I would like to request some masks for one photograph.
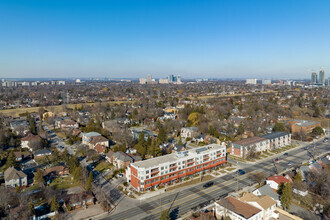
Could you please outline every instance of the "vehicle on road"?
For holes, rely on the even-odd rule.
[[[277,158],[276,157],[275,162],[278,162],[279,160],[279,158]]]
[[[328,142],[328,138],[324,138],[323,142],[325,143]]]
[[[245,171],[241,169],[237,170],[237,173],[240,175],[244,175],[245,173]]]
[[[203,188],[207,188],[213,185],[214,184],[211,180],[211,182],[209,182],[203,185]]]
[[[123,177],[123,174],[117,174],[118,179],[119,178]]]
[[[288,164],[288,166],[291,166],[292,165],[290,161]]]
[[[285,156],[286,156],[290,155],[287,153],[282,154]]]
[[[307,146],[303,149],[308,150],[309,148],[309,146]]]

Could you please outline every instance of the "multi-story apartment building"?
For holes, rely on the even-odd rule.
[[[131,185],[138,191],[144,191],[160,185],[165,185],[176,181],[180,181],[187,177],[193,177],[193,175],[202,173],[204,171],[214,169],[220,165],[226,163],[226,146],[215,144],[208,145],[188,150],[183,152],[175,153],[130,164],[126,170],[126,176]]]
[[[277,149],[291,144],[291,134],[284,132],[274,132],[272,133],[266,134],[261,136],[257,136],[240,140],[232,143],[229,149],[230,154],[233,155],[243,158],[245,158],[251,148],[255,148],[255,151],[258,152]]]
[[[290,120],[289,123],[291,130],[292,133],[302,133],[306,134],[311,133],[314,128],[318,126],[321,126],[321,123],[316,121],[297,120],[296,120]]]
[[[291,134],[284,132],[275,132],[267,134],[261,136],[261,137],[269,140],[270,148],[270,150],[272,150],[280,148],[291,144]]]

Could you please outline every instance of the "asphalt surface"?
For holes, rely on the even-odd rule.
[[[180,216],[193,209],[205,206],[237,190],[254,184],[256,182],[251,177],[251,175],[259,172],[265,173],[267,177],[274,174],[297,167],[301,165],[312,158],[311,150],[306,150],[302,147],[289,151],[288,155],[280,154],[280,155],[255,164],[244,164],[244,171],[247,172],[243,175],[239,175],[236,173],[232,173],[213,179],[214,185],[208,188],[203,188],[204,183],[199,184],[182,190],[178,192],[169,192],[147,200],[136,203],[135,207],[113,214],[103,219],[112,219],[116,220],[123,219],[159,219],[162,210],[169,209],[172,219]],[[310,145],[315,145],[315,152],[319,155],[326,153],[330,151],[330,142],[324,143],[321,140]],[[274,158],[279,157],[279,162],[274,162]]]

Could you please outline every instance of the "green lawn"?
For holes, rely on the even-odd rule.
[[[95,168],[95,170],[99,171],[100,172],[105,172],[107,170],[112,168],[113,166],[113,165],[105,161],[101,161]]]
[[[40,188],[37,184],[33,184],[35,185],[32,185],[25,189],[28,191],[31,191],[36,190]]]
[[[71,177],[71,175],[63,177],[58,177],[54,179],[50,185],[50,186],[56,190],[60,190],[70,188],[75,186],[79,186],[79,184],[75,182],[74,181]]]

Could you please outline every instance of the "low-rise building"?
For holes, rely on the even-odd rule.
[[[121,151],[119,151],[115,153],[114,152],[112,162],[115,167],[119,169],[124,169],[128,167],[131,163],[140,161],[143,159],[139,156],[137,156],[125,153]]]
[[[291,144],[291,134],[284,132],[275,132],[267,134],[261,136],[261,137],[269,140],[270,148],[270,150],[272,150],[280,148]]]
[[[286,183],[290,183],[292,184],[293,182],[291,178],[287,175],[284,176],[280,175],[278,176],[274,176],[268,177],[267,181],[266,179],[266,184],[269,184],[272,189],[278,190],[278,186],[282,183],[284,184]]]
[[[279,215],[275,209],[276,207],[276,203],[271,197],[266,195],[262,196],[257,196],[251,193],[245,193],[240,199],[241,201],[246,202],[251,205],[261,210],[263,214],[262,217],[263,220],[278,219],[279,217]]]
[[[94,149],[97,144],[99,144],[105,146],[106,148],[109,147],[109,140],[97,132],[90,132],[88,133],[82,133],[82,143],[89,146],[90,149]]]
[[[321,124],[321,123],[316,121],[298,120],[291,120],[290,122],[289,120],[290,130],[291,128],[291,133],[302,133],[307,134],[311,133],[314,128],[322,125]]]
[[[199,174],[205,171],[214,169],[222,164],[226,163],[226,145],[211,144],[182,152],[170,154],[134,163],[130,164],[127,168],[126,173],[127,178],[133,188],[139,191],[144,191],[160,185],[164,185],[185,179],[187,177],[192,177],[196,174]]]
[[[263,214],[262,210],[231,196],[224,198],[216,202],[215,203],[215,210],[216,216],[219,220],[226,217],[230,217],[230,219],[235,220],[258,220],[262,219]]]
[[[270,150],[270,142],[268,139],[256,136],[254,137],[253,137],[237,141],[232,143],[229,149],[230,154],[233,155],[243,158],[245,158],[250,150],[253,148],[254,148],[256,152],[267,151],[265,150]]]
[[[4,172],[5,186],[8,187],[14,187],[12,188],[18,187],[27,186],[27,175],[23,172],[19,170],[14,167],[10,167]]]
[[[181,138],[187,139],[185,138],[192,138],[197,137],[200,133],[198,128],[196,127],[184,127],[186,128],[181,128],[181,134],[180,132]]]
[[[253,191],[253,194],[257,196],[266,195],[270,197],[276,202],[277,206],[281,206],[280,198],[279,194],[274,191],[269,184],[267,184],[263,185],[264,186],[258,188]]]
[[[48,176],[52,177],[61,176],[67,174],[69,174],[69,169],[67,167],[63,166],[53,166],[55,167],[46,168],[44,171],[44,176]]]
[[[45,149],[41,149],[39,150],[38,150],[34,152],[34,157],[37,158],[38,158],[46,156],[50,156],[52,154],[51,150]]]
[[[28,133],[27,136],[26,136],[22,138],[21,139],[21,146],[22,148],[26,148],[31,151],[32,151],[32,148],[30,147],[30,143],[37,142],[41,140],[39,136],[37,135],[33,135],[32,133]]]

